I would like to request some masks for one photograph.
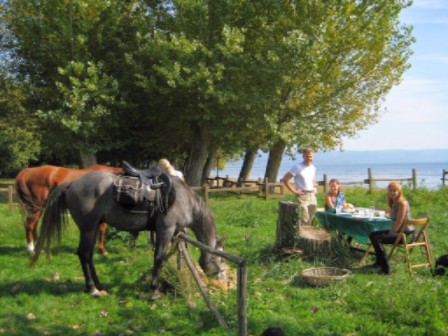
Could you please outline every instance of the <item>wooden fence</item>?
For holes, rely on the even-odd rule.
[[[446,179],[447,181],[448,179],[446,176],[448,175],[448,171],[447,169],[443,169],[442,176],[441,181],[442,179],[442,185],[445,186]]]
[[[227,176],[224,178],[222,177],[208,178],[203,186],[193,187],[194,191],[201,192],[206,203],[208,202],[210,193],[218,193],[222,192],[240,194],[253,194],[266,199],[279,196],[284,196],[286,188],[282,182],[269,182],[268,179],[263,180],[260,178],[257,180],[238,180],[232,179]],[[388,182],[392,181],[405,182],[410,182],[414,190],[417,189],[417,176],[416,169],[412,169],[412,176],[408,178],[375,178],[371,168],[368,168],[368,178],[361,181],[341,181],[341,185],[368,185],[369,192],[373,191],[376,182]],[[8,192],[8,198],[9,212],[14,208],[20,205],[15,200],[16,192],[12,182],[0,181],[0,192]],[[323,187],[323,191],[327,192],[329,179],[325,173],[322,180],[317,183]],[[443,185],[445,185],[446,175],[448,175],[448,170],[444,169],[442,177]]]
[[[254,194],[267,199],[278,196],[281,196],[285,194],[285,188],[286,188],[282,182],[269,182],[267,178],[263,181],[260,177],[258,180],[233,180],[228,177],[224,178],[218,177],[207,179],[207,183],[202,186],[192,187],[195,191],[202,193],[205,202],[208,202],[210,193],[218,193],[222,192],[240,194]]]
[[[417,176],[416,169],[412,169],[412,176],[408,178],[376,178],[373,176],[372,169],[368,167],[368,178],[361,181],[349,181],[339,182],[343,185],[358,185],[367,184],[369,189],[370,194],[373,190],[376,182],[389,182],[393,181],[402,182],[408,182],[412,183],[413,190],[417,190]],[[318,182],[321,187],[322,185],[325,193],[328,187],[328,178],[326,174],[324,174],[323,181]]]
[[[252,193],[267,199],[278,196],[284,195],[286,188],[282,182],[269,182],[266,178],[264,181],[260,178],[257,180],[240,180],[232,179],[227,176],[223,177],[208,178],[203,186],[197,187],[193,187],[194,190],[202,193],[205,202],[208,202],[210,192],[211,193],[217,193],[221,192],[242,194],[243,193]],[[367,185],[370,193],[372,192],[375,187],[375,183],[380,182],[389,182],[393,181],[402,182],[408,182],[412,184],[413,190],[417,189],[417,176],[416,169],[412,169],[411,176],[407,178],[395,178],[391,177],[383,178],[377,178],[373,176],[372,169],[368,167],[367,178],[361,181],[341,181],[341,185]],[[323,176],[323,180],[317,182],[322,187],[324,192],[328,192],[328,177],[325,173]],[[448,171],[446,173],[448,176]]]
[[[7,197],[8,203],[9,212],[11,213],[14,207],[18,207],[19,205],[16,199],[16,191],[14,186],[14,182],[6,181],[0,181],[0,193],[7,193]]]
[[[247,336],[247,304],[247,273],[248,273],[246,260],[242,258],[223,251],[220,251],[203,244],[187,235],[183,233],[178,233],[177,238],[189,243],[207,252],[223,258],[238,265],[237,274],[237,286],[238,328],[238,336]],[[225,328],[229,333],[229,328],[222,317],[214,306],[212,305],[205,292],[204,287],[192,263],[185,245],[180,244],[179,249],[195,279],[203,297],[209,308],[213,312],[221,327]]]

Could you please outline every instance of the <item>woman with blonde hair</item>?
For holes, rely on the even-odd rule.
[[[163,158],[159,160],[158,165],[161,169],[165,170],[168,174],[172,176],[176,176],[183,180],[184,180],[184,178],[183,173],[175,169],[166,158]]]
[[[375,251],[376,261],[372,266],[379,267],[380,269],[379,273],[390,274],[390,269],[384,248],[381,244],[392,244],[394,243],[401,228],[410,217],[410,206],[403,194],[402,189],[400,184],[396,182],[391,182],[387,189],[388,205],[390,209],[390,218],[393,222],[390,230],[372,232],[369,236],[370,240]],[[412,227],[408,227],[406,233],[407,235],[415,233]]]

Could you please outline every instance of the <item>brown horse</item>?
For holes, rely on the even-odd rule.
[[[49,165],[39,166],[41,167],[26,168],[19,172],[16,177],[16,189],[20,204],[25,213],[26,218],[24,222],[24,226],[26,231],[27,249],[31,255],[34,251],[34,243],[37,239],[37,226],[50,193],[57,187],[62,184],[73,180],[91,171],[98,170],[115,173],[122,172],[122,168],[113,167],[102,165],[95,165],[82,169],[74,169]],[[101,223],[99,230],[98,249],[104,254],[108,253],[104,244],[104,240],[106,229],[106,223]]]

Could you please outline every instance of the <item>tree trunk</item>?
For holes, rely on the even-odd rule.
[[[238,180],[248,180],[258,151],[258,147],[254,147],[252,148],[246,149],[246,155],[245,153],[243,164],[239,175]]]
[[[208,126],[205,122],[200,126],[194,122],[192,125],[192,137],[193,135],[192,143],[186,169],[186,182],[191,186],[199,186],[203,184],[204,180],[202,180],[203,171],[209,154],[210,139]]]
[[[216,166],[217,162],[216,158],[216,154],[214,152],[210,154],[207,159],[204,167],[201,180],[203,181],[211,175],[213,167]]]
[[[92,153],[88,151],[83,150],[79,150],[80,168],[84,168],[97,164],[97,160],[95,154]]]
[[[276,182],[278,173],[282,160],[284,151],[286,147],[286,146],[285,142],[278,140],[280,141],[276,142],[269,152],[269,156],[265,174],[265,178],[269,178],[269,182]]]

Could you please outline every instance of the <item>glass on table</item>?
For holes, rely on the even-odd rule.
[[[336,206],[336,214],[341,214],[342,212],[342,206]]]

